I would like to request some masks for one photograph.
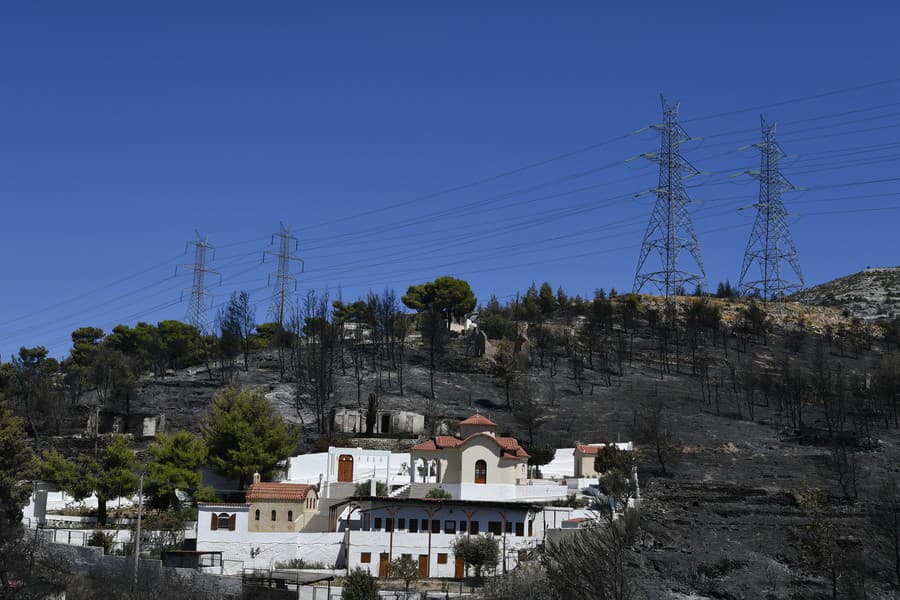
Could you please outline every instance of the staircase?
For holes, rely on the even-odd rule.
[[[410,493],[411,483],[408,483],[396,489],[389,493],[389,497],[394,498],[406,498],[410,497]]]

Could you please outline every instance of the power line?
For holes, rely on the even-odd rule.
[[[803,96],[781,101],[734,110],[707,115],[685,120],[684,122],[694,122],[713,119],[751,112],[758,112],[777,107],[800,102],[804,102],[846,93],[864,90],[900,82],[900,77],[893,78],[837,89],[817,94],[807,96]]]

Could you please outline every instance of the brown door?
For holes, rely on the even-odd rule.
[[[379,577],[387,577],[388,575],[390,561],[388,553],[381,553],[379,557]]]
[[[353,482],[353,457],[350,455],[340,455],[338,462],[338,482]]]
[[[464,560],[460,558],[455,558],[455,572],[454,576],[456,579],[460,579],[464,578],[465,574],[465,565]]]
[[[429,561],[428,559],[428,555],[419,555],[418,563],[419,565],[419,574],[420,578],[428,577],[428,566]]]

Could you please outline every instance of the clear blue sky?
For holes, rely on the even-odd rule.
[[[629,289],[653,197],[635,195],[657,185],[653,164],[628,157],[658,150],[657,137],[645,131],[536,167],[437,196],[440,192],[631,133],[660,119],[659,92],[680,100],[683,125],[691,135],[706,139],[685,145],[685,156],[706,175],[691,180],[694,217],[710,283],[737,278],[753,214],[735,209],[755,201],[758,187],[751,178],[729,176],[758,166],[758,152],[738,149],[757,140],[759,112],[778,122],[783,149],[798,156],[783,169],[795,185],[810,189],[785,196],[808,285],[877,265],[897,265],[900,181],[844,185],[900,176],[900,81],[829,95],[820,94],[900,77],[897,6],[887,2],[655,3],[192,2],[186,3],[9,2],[0,6],[0,247],[5,260],[0,309],[0,351],[4,360],[21,345],[43,345],[64,355],[72,328],[185,317],[181,289],[191,286],[189,274],[175,265],[192,262],[184,247],[198,229],[219,247],[213,266],[224,275],[212,301],[222,303],[233,289],[250,289],[262,321],[269,305],[267,274],[274,266],[259,260],[280,220],[294,227],[307,268],[298,286],[353,297],[387,285],[398,289],[448,273],[470,280],[480,300],[509,294],[545,280],[588,297],[596,287]]]

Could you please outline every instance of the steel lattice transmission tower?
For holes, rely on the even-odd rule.
[[[302,259],[293,255],[299,246],[297,238],[292,235],[290,228],[281,223],[279,232],[272,234],[272,244],[279,237],[279,247],[277,251],[271,250],[264,253],[264,261],[267,254],[276,257],[278,261],[278,266],[275,276],[276,284],[273,291],[270,309],[270,313],[277,323],[283,328],[286,313],[290,310],[292,288],[296,290],[296,277],[290,273],[290,266],[293,261],[301,262],[301,268],[305,265]],[[271,286],[271,275],[268,282]]]
[[[196,232],[196,239],[188,243],[188,246],[194,245],[194,263],[180,266],[193,272],[193,284],[191,288],[185,290],[190,296],[186,313],[186,322],[198,329],[201,333],[205,333],[208,327],[207,315],[207,304],[206,299],[209,295],[205,281],[205,275],[210,274],[221,276],[219,272],[206,267],[209,249],[214,251],[214,247],[209,244],[208,237],[201,236],[199,232]]]
[[[670,104],[661,96],[664,119],[662,123],[650,127],[660,132],[661,140],[660,152],[641,155],[659,164],[659,185],[653,190],[657,197],[643,240],[632,291],[636,294],[649,282],[655,285],[662,294],[667,298],[691,284],[706,289],[706,278],[698,242],[687,207],[690,202],[683,183],[684,179],[700,173],[681,156],[680,144],[691,139],[677,121],[679,103]],[[678,262],[682,251],[688,251],[696,266],[696,272],[684,270]],[[652,253],[658,254],[660,261],[659,268],[650,267],[647,262]]]
[[[780,172],[779,163],[786,155],[776,141],[776,123],[768,125],[761,115],[762,142],[753,145],[761,151],[761,166],[758,172],[752,171],[748,173],[760,181],[759,196],[755,221],[745,252],[738,290],[743,295],[759,295],[765,303],[770,299],[783,300],[784,296],[803,288],[804,284],[797,251],[787,224],[787,214],[780,195],[795,188]],[[796,277],[788,276],[791,269]]]

